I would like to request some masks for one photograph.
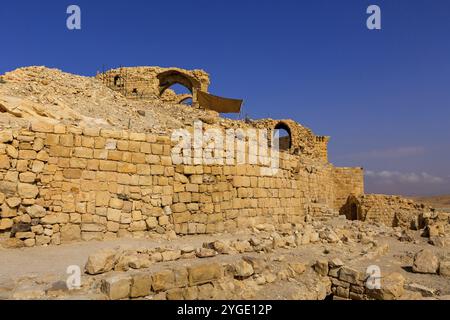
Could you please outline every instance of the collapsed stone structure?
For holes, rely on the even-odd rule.
[[[191,97],[194,105],[197,101],[197,91],[200,90],[207,92],[210,83],[209,76],[204,70],[188,70],[177,68],[147,67],[126,67],[124,68],[112,69],[97,75],[97,78],[101,80],[110,88],[121,93],[128,98],[153,98],[162,97],[165,101],[181,103]],[[180,84],[187,88],[191,94],[176,95],[172,90],[167,91],[173,84]]]
[[[292,120],[277,120],[269,119],[225,122],[216,114],[210,112],[198,118],[204,122],[204,128],[233,129],[266,129],[271,137],[274,130],[283,129],[289,134],[282,142],[282,149],[278,173],[272,176],[261,174],[264,166],[256,164],[191,164],[173,164],[171,153],[174,144],[169,133],[160,135],[128,130],[75,126],[46,122],[40,117],[25,128],[3,130],[0,135],[0,236],[19,245],[45,245],[77,240],[104,239],[126,236],[143,237],[151,233],[184,235],[234,231],[263,224],[277,226],[290,225],[302,222],[308,216],[345,214],[349,219],[374,220],[391,225],[405,225],[412,223],[410,218],[401,217],[399,212],[383,214],[386,208],[397,208],[389,198],[379,201],[378,197],[364,195],[363,168],[338,168],[329,163],[327,147],[329,137],[316,135],[309,129]],[[197,90],[207,91],[210,82],[208,74],[201,70],[185,70],[177,68],[135,67],[109,70],[96,76],[108,87],[121,93],[126,99],[161,100],[164,94],[175,82],[186,86],[191,93],[195,105]],[[417,220],[418,214],[425,209],[413,203],[401,208]],[[180,96],[169,95],[168,99],[178,104]],[[245,157],[251,156],[251,150],[247,147]]]
[[[123,68],[110,70],[91,79],[65,74],[42,67],[32,67],[9,73],[0,87],[0,121],[0,150],[0,246],[12,247],[57,245],[75,241],[106,240],[121,238],[156,238],[167,243],[168,247],[152,247],[152,240],[145,244],[150,247],[111,249],[89,254],[80,295],[97,299],[192,299],[273,298],[273,292],[284,291],[281,297],[292,299],[324,299],[331,296],[341,299],[417,299],[423,296],[439,298],[439,290],[433,290],[406,279],[404,269],[386,274],[381,291],[365,287],[367,263],[382,260],[387,269],[398,257],[416,273],[444,278],[450,275],[449,237],[450,233],[450,214],[395,196],[364,194],[363,168],[336,167],[328,161],[328,136],[317,136],[309,129],[290,119],[231,120],[219,117],[218,112],[203,109],[197,102],[197,93],[208,91],[209,76],[205,71],[154,67]],[[194,121],[202,122],[202,131],[253,130],[262,129],[268,132],[267,147],[271,147],[274,130],[283,130],[288,134],[279,140],[281,152],[276,172],[270,176],[265,173],[266,165],[255,163],[197,163],[175,163],[172,153],[177,143],[172,134],[176,129],[195,130]],[[7,299],[39,299],[70,296],[72,292],[58,282],[51,284],[36,278],[36,283],[8,284]],[[194,248],[177,237],[189,235],[217,238]],[[169,88],[176,83],[186,86],[191,94],[177,95]],[[220,151],[237,153],[234,143],[250,141],[251,137],[245,135]],[[43,94],[36,98],[36,91],[54,92],[55,87],[64,99]],[[417,245],[433,245],[433,251],[419,251],[413,258],[410,251],[417,252]],[[255,155],[255,150],[246,145],[243,155],[245,160]],[[102,121],[110,105],[114,116]],[[193,99],[192,107],[180,105],[187,98]],[[202,154],[212,151],[203,143],[199,148]],[[445,281],[438,281],[442,290],[450,290]],[[17,118],[21,120],[14,127],[8,124]],[[164,118],[156,119],[155,114],[166,113]],[[101,114],[91,106],[102,106]],[[0,281],[0,298],[5,287]],[[94,85],[95,91],[83,92]],[[66,245],[54,249],[67,250]]]

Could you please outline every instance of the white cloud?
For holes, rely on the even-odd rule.
[[[440,184],[445,183],[445,179],[440,177],[434,176],[425,172],[417,173],[404,173],[396,171],[390,171],[384,170],[379,172],[367,170],[365,173],[366,177],[370,178],[377,182],[381,183],[390,184],[398,183],[409,184]]]

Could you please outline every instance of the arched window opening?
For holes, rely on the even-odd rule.
[[[117,74],[114,78],[114,86],[121,87],[123,86],[123,79],[118,75]]]
[[[279,151],[287,151],[291,149],[292,144],[291,133],[289,127],[283,123],[279,123],[275,126],[274,130],[274,134],[273,138],[275,144],[278,140]]]
[[[162,94],[161,95],[162,100],[163,100],[175,103],[190,105],[192,105],[192,94],[189,89],[185,86],[181,84],[177,83],[175,83],[166,88]]]
[[[200,83],[193,78],[183,73],[176,70],[171,70],[158,74],[157,78],[159,79],[160,96],[164,93],[164,91],[176,84],[182,85],[188,89],[191,94],[193,93],[193,88],[200,88]]]

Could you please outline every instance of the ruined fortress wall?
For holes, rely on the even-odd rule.
[[[144,237],[150,233],[203,234],[236,230],[259,225],[272,225],[278,227],[303,221],[305,214],[321,214],[326,206],[334,201],[335,192],[332,180],[334,169],[330,164],[309,165],[301,164],[297,156],[282,152],[279,171],[273,176],[263,176],[259,165],[176,165],[172,163],[171,151],[172,143],[169,137],[141,133],[70,127],[33,122],[31,128],[18,131],[4,131],[0,133],[0,238],[11,238],[28,246],[52,244],[77,240],[104,239],[127,236]]]
[[[358,196],[364,194],[364,173],[362,168],[342,167],[335,167],[333,171],[333,177],[335,194],[334,203],[334,209],[339,210],[347,201],[349,195],[352,194]]]
[[[341,214],[345,214],[350,219],[356,219],[364,221],[378,222],[388,226],[397,227],[418,229],[420,224],[419,218],[425,213],[431,212],[432,208],[427,207],[423,204],[417,203],[410,199],[403,198],[399,196],[396,196],[373,194],[349,197],[346,204],[341,208]]]

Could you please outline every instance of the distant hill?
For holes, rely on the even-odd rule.
[[[422,196],[410,197],[419,202],[422,202],[438,209],[445,209],[445,211],[450,211],[450,195],[441,195],[437,196]]]

